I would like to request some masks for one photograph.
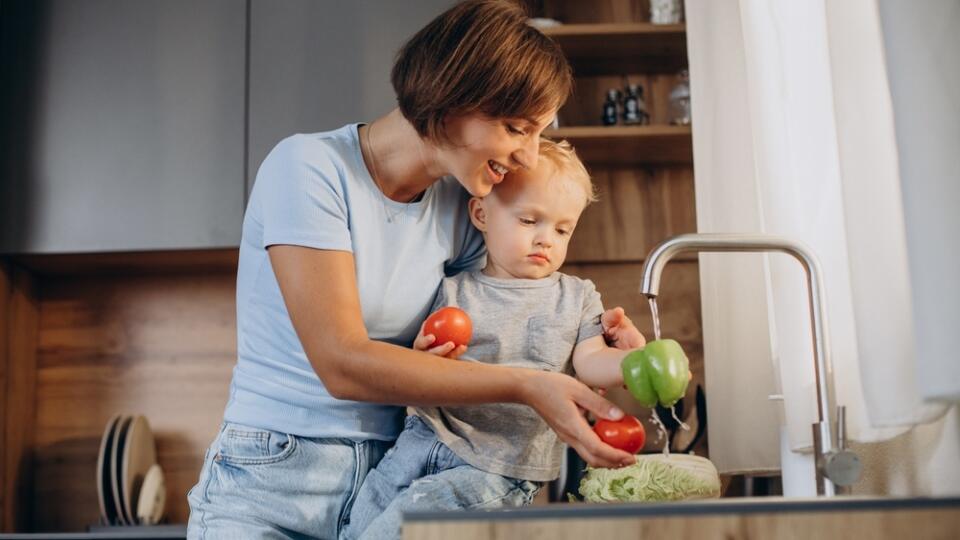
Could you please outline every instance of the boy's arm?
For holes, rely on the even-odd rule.
[[[598,335],[579,342],[575,347],[573,353],[573,364],[577,378],[589,386],[595,387],[609,388],[622,385],[623,381],[621,366],[621,361],[632,350],[622,350],[607,346],[602,335]]]

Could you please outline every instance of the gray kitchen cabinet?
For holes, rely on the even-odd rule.
[[[247,185],[251,187],[260,163],[277,142],[292,134],[332,130],[350,122],[371,121],[392,109],[396,103],[390,80],[390,73],[396,52],[405,41],[434,17],[454,4],[456,0],[358,0],[349,2],[304,0],[251,0],[249,130]]]
[[[43,0],[0,3],[0,31],[3,86],[3,147],[0,151],[0,253],[30,253],[128,251],[239,246],[244,199],[247,3],[234,0]]]
[[[203,0],[0,0],[0,104],[3,120],[0,144],[0,253],[72,253],[231,247],[239,245],[245,200],[261,161],[275,144],[290,134],[330,130],[352,121],[371,121],[396,105],[389,77],[395,54],[405,40],[456,0],[423,0],[399,2],[388,0]]]

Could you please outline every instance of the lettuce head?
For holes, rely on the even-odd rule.
[[[675,454],[670,456],[658,455],[637,456],[637,462],[630,466],[617,469],[597,468],[588,467],[579,487],[580,494],[587,502],[661,502],[716,497],[720,496],[720,483],[717,470],[709,460],[701,457]]]

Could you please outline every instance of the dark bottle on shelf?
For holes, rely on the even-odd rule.
[[[620,92],[616,89],[609,89],[607,93],[606,101],[604,102],[602,110],[602,121],[603,125],[615,125],[618,120],[618,104],[620,97]]]
[[[625,124],[632,125],[644,125],[649,124],[649,116],[643,98],[643,90],[641,86],[633,84],[628,84],[626,90],[626,95],[623,106],[623,120]]]

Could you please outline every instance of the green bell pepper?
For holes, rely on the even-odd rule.
[[[645,347],[631,352],[621,361],[621,369],[624,381],[630,393],[641,405],[653,408],[658,402],[665,407],[670,407],[685,395],[689,379],[689,361],[678,343],[671,339],[662,339],[647,343]]]

